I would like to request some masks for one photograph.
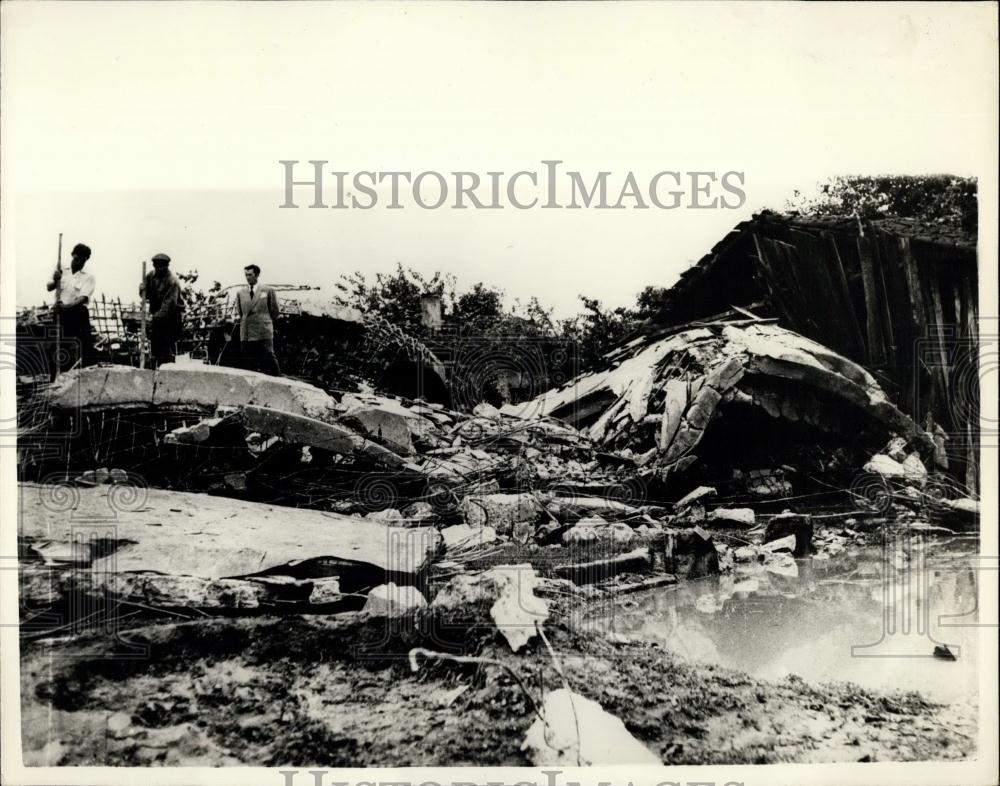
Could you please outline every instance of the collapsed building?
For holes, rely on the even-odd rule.
[[[973,493],[979,489],[978,267],[975,236],[959,230],[910,219],[888,218],[869,220],[765,212],[737,225],[671,287],[659,313],[642,326],[635,341],[649,342],[689,324],[719,319],[763,318],[794,331],[863,366],[901,410],[944,442],[950,474]]]
[[[638,337],[610,358],[611,367],[582,377],[511,411],[565,419],[608,448],[630,451],[640,466],[655,469],[658,479],[676,490],[692,482],[730,488],[735,496],[785,498],[825,482],[849,482],[870,456],[894,437],[901,437],[911,451],[934,465],[935,443],[917,424],[890,402],[873,376],[857,364],[812,341],[763,319],[706,321],[701,327]]]
[[[813,590],[812,565],[902,532],[961,537],[979,527],[970,412],[948,406],[969,356],[935,354],[940,365],[908,365],[904,342],[945,333],[943,319],[956,318],[954,335],[975,345],[975,258],[970,246],[917,237],[885,223],[815,222],[764,215],[739,226],[669,292],[663,311],[583,375],[544,367],[553,347],[541,346],[540,362],[509,362],[487,341],[456,362],[443,340],[423,344],[386,321],[316,301],[285,299],[281,365],[296,377],[272,377],[239,368],[232,328],[216,306],[189,314],[188,362],[138,369],[135,317],[115,303],[102,345],[104,363],[68,371],[51,383],[31,355],[46,345],[46,317],[21,320],[18,354],[19,568],[23,647],[29,665],[23,705],[45,722],[25,725],[29,757],[87,759],[72,743],[52,745],[52,710],[69,726],[80,722],[78,707],[104,722],[112,743],[94,761],[130,762],[163,733],[191,732],[185,719],[217,711],[227,679],[193,666],[189,654],[276,671],[265,683],[284,686],[298,666],[287,660],[287,636],[316,639],[301,660],[310,679],[366,696],[370,669],[396,670],[379,684],[447,688],[447,707],[468,691],[460,734],[504,723],[504,763],[563,764],[673,761],[678,734],[705,735],[686,715],[670,726],[676,696],[649,698],[655,681],[677,687],[674,662],[618,634],[587,640],[580,621],[607,600],[707,576],[721,586],[694,601],[698,614],[715,614],[735,596],[763,594],[781,604],[798,590],[799,564]],[[51,667],[75,660],[50,656],[83,640],[93,652],[114,654],[100,669],[127,690],[136,674],[161,697],[138,707],[126,697],[105,720],[94,683]],[[290,752],[268,742],[266,764],[339,754],[345,738],[317,735],[315,725]],[[252,739],[242,762],[257,762],[263,739],[284,736],[228,719],[208,724],[205,739]],[[301,703],[285,718],[292,690],[277,700],[247,699],[246,710],[281,705],[274,729],[329,707],[351,710],[340,698]],[[735,681],[720,671],[720,691],[704,698],[703,716],[730,711]],[[530,400],[496,406],[482,400],[498,379]],[[740,676],[752,706],[772,716],[762,685]],[[517,671],[538,668],[543,695],[536,703]],[[850,685],[830,706],[852,710],[867,700]],[[188,672],[199,672],[189,705],[174,694]],[[635,708],[647,701],[667,714],[636,724]],[[816,694],[791,687],[791,705],[813,708]],[[620,648],[625,669],[596,689]],[[513,686],[501,693],[486,669],[506,671]],[[565,652],[599,654],[559,662],[548,636]],[[572,660],[593,664],[588,676],[573,675]],[[330,679],[316,667],[327,659],[340,670]],[[684,701],[699,699],[709,681],[695,684]],[[359,704],[369,733],[373,705]],[[790,725],[763,731],[767,744]],[[490,720],[469,721],[480,704]]]

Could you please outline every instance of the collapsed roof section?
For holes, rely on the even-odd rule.
[[[853,453],[872,452],[894,433],[932,452],[933,443],[917,424],[890,402],[873,376],[860,365],[800,335],[768,322],[746,320],[715,323],[632,345],[632,354],[617,361],[610,369],[587,374],[516,409],[523,416],[554,416],[586,430],[590,437],[611,449],[632,448],[641,463],[677,471],[686,469],[710,451],[734,467],[762,462],[764,466],[780,466],[788,451],[824,441],[832,448],[845,446]],[[778,423],[806,432],[806,439],[784,439],[787,435],[775,430]],[[730,430],[713,425],[725,420]],[[738,418],[725,418],[728,413],[738,413]]]
[[[659,314],[642,326],[632,341],[609,355],[612,362],[633,353],[635,345],[722,317],[737,318],[748,314],[776,319],[780,325],[819,342],[872,371],[905,413],[933,431],[936,426],[946,433],[950,468],[970,489],[978,489],[979,376],[978,371],[978,273],[975,235],[903,217],[872,220],[764,212],[736,226],[669,289]]]

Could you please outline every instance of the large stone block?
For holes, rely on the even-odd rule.
[[[541,520],[542,512],[541,507],[532,495],[524,494],[491,494],[487,495],[471,495],[463,498],[460,506],[465,523],[473,527],[492,527],[499,535],[508,536],[513,532],[515,524],[522,522],[536,523]]]

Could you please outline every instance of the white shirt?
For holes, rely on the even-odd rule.
[[[82,270],[73,273],[69,276],[63,275],[59,291],[59,300],[63,303],[73,302],[83,297],[92,298],[95,288],[95,276]]]

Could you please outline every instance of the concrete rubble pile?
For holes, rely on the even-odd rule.
[[[531,621],[516,616],[548,617],[544,594],[627,592],[754,565],[776,572],[794,572],[796,558],[833,556],[858,532],[893,517],[912,523],[929,509],[952,530],[976,526],[979,502],[940,490],[939,444],[890,402],[869,372],[813,342],[768,323],[706,325],[621,351],[609,369],[589,374],[524,405],[456,412],[440,405],[362,391],[330,393],[302,381],[213,366],[167,365],[155,371],[119,366],[95,366],[65,374],[44,395],[48,421],[23,439],[21,550],[26,595],[40,606],[83,588],[154,607],[241,608],[365,607],[371,615],[402,616],[440,611],[445,600],[487,590],[492,617],[516,652],[532,637]],[[841,530],[814,532],[814,519],[797,500],[803,479],[837,481],[841,471],[855,480],[841,489],[856,518],[837,517]],[[794,466],[792,449],[805,446],[815,451]],[[83,541],[74,522],[100,526]],[[540,581],[538,596],[524,586],[529,572]]]
[[[607,449],[634,458],[644,478],[656,478],[679,492],[695,483],[714,486],[745,498],[781,498],[816,489],[824,483],[847,487],[862,471],[912,480],[948,468],[940,435],[926,431],[895,406],[869,371],[817,343],[763,320],[705,323],[652,341],[642,336],[609,356],[609,368],[584,375],[513,410],[520,415],[562,418]],[[895,459],[878,455],[890,444]]]

